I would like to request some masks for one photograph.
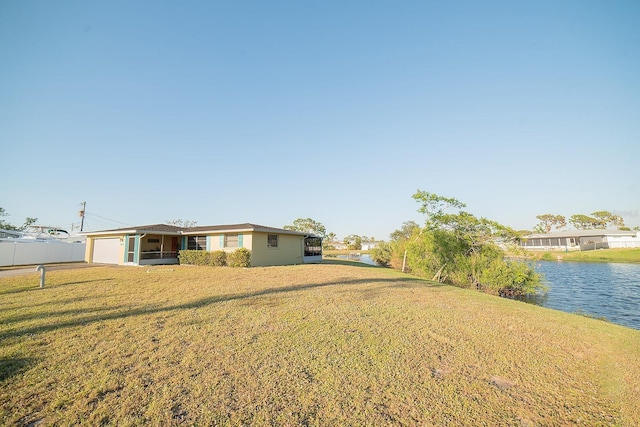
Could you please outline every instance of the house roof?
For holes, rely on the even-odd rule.
[[[187,228],[164,224],[160,224],[130,227],[115,229],[79,233],[86,236],[98,235],[102,235],[151,233],[169,235],[199,235],[208,233],[243,232],[257,232],[285,234],[304,236],[316,236],[308,233],[265,226],[248,223],[243,223],[239,224],[218,225],[191,227]]]
[[[220,225],[191,227],[183,229],[182,233],[186,235],[200,234],[208,232],[214,232],[218,233],[225,232],[238,232],[243,231],[262,232],[269,233],[288,234],[306,236],[311,234],[297,231],[265,226],[249,223],[242,223],[240,224]]]
[[[636,231],[620,230],[592,229],[590,230],[566,230],[549,233],[535,233],[524,236],[526,238],[546,238],[581,237],[606,236],[635,236],[637,232]]]
[[[114,229],[96,231],[84,232],[78,234],[91,236],[92,235],[121,234],[155,233],[169,235],[180,235],[183,228],[181,227],[165,224],[156,224],[150,225],[137,226]]]

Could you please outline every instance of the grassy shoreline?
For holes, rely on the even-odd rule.
[[[142,268],[96,268],[50,272],[46,289],[37,289],[37,276],[0,278],[0,425],[62,425],[85,424],[122,425],[478,425],[640,425],[640,331],[596,320],[431,282],[390,270],[339,260],[313,265],[241,269],[181,266]]]
[[[602,249],[590,251],[572,251],[568,252],[562,251],[525,251],[525,258],[540,260],[555,261],[597,262],[612,263],[640,263],[640,248],[626,248],[622,249]]]

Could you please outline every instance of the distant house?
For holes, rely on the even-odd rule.
[[[568,230],[549,233],[536,233],[525,236],[521,244],[522,247],[529,250],[566,250],[570,251],[577,250],[588,250],[610,248],[627,248],[640,247],[640,237],[636,231],[613,230],[602,230],[594,229],[592,230]]]
[[[365,251],[366,250],[371,250],[377,248],[380,243],[381,242],[363,242],[361,246],[361,250]]]
[[[335,250],[347,250],[348,248],[348,244],[340,242],[333,242],[329,244],[332,246],[333,246]]]
[[[85,260],[90,263],[100,263],[129,265],[178,264],[178,252],[182,249],[232,252],[240,248],[248,248],[251,252],[251,266],[285,265],[318,262],[322,260],[322,239],[317,236],[295,231],[245,223],[241,224],[204,226],[185,228],[164,224],[160,224],[83,233],[87,238],[87,245]]]

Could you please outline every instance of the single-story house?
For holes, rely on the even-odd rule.
[[[587,250],[611,248],[627,248],[640,247],[640,237],[636,231],[614,230],[593,229],[589,230],[567,230],[550,233],[536,233],[525,236],[522,241],[521,246],[526,249],[531,250],[563,250],[567,251],[580,250],[584,251]]]
[[[376,248],[379,246],[380,242],[363,242],[361,246],[361,250],[365,251],[366,250],[371,250]]]
[[[321,237],[301,232],[246,223],[239,224],[191,227],[187,228],[164,224],[149,225],[83,233],[87,238],[85,260],[90,263],[100,263],[129,265],[177,264],[179,250],[197,250],[233,252],[239,248],[246,248],[251,251],[251,266],[271,266],[319,262],[322,258],[322,241]]]

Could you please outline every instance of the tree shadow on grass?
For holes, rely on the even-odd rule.
[[[31,358],[21,357],[0,357],[0,383],[4,382],[14,376],[20,373],[25,371],[30,365],[34,363],[35,359]]]
[[[111,307],[98,307],[87,309],[86,308],[80,309],[73,309],[53,311],[21,314],[3,319],[3,323],[8,324],[39,319],[50,321],[60,317],[72,315],[81,315],[87,313],[98,313],[121,310],[123,306],[115,306]]]
[[[437,287],[446,285],[411,277],[399,277],[395,278],[367,278],[335,281],[322,283],[312,283],[301,285],[294,285],[277,287],[251,292],[221,295],[203,298],[182,304],[163,306],[156,305],[150,306],[143,306],[129,310],[94,314],[99,310],[95,309],[78,310],[79,317],[70,320],[27,328],[19,328],[0,333],[0,340],[18,336],[43,333],[50,331],[69,327],[86,326],[92,323],[139,316],[147,316],[152,314],[206,307],[210,305],[280,294],[284,294],[334,286],[354,285],[371,283],[384,284],[389,288],[410,286],[414,287]],[[119,310],[116,306],[104,310]]]
[[[53,285],[48,287],[48,288],[52,289],[54,289],[70,285],[83,284],[97,282],[105,282],[115,280],[114,278],[104,278],[102,279],[83,280],[81,281],[69,282]],[[47,286],[45,284],[45,288],[47,288]]]
[[[29,301],[24,305],[11,305],[11,308],[18,310],[27,309],[33,309],[37,307],[48,306],[54,304],[59,306],[71,303],[77,303],[82,301],[91,300],[96,301],[101,296],[91,295],[93,296],[77,297],[69,298],[65,299],[61,299],[53,301],[44,301],[36,303],[33,303]],[[0,311],[3,307],[3,304],[0,303]]]
[[[114,278],[95,279],[79,281],[62,283],[59,284],[47,285],[45,277],[45,284],[44,288],[39,288],[39,278],[34,280],[34,281],[32,286],[27,287],[23,287],[16,289],[0,290],[0,295],[16,294],[21,293],[38,291],[42,292],[44,290],[51,289],[55,289],[71,285],[91,283],[96,282],[101,282],[115,280]]]
[[[388,268],[382,266],[374,265],[367,263],[359,261],[329,257],[330,258],[323,258],[321,264],[340,265],[359,267],[377,269],[384,268]]]

